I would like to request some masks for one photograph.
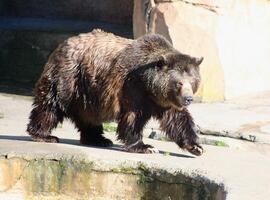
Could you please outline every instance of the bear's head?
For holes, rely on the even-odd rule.
[[[155,63],[151,63],[151,67],[147,67],[141,74],[141,79],[146,90],[151,94],[154,101],[158,104],[163,107],[171,107],[180,108],[184,106],[188,106],[193,100],[193,96],[199,87],[200,79],[199,66],[202,62],[204,58],[197,58],[187,55],[176,52],[170,52],[166,54],[161,55]]]
[[[144,95],[149,95],[157,104],[165,108],[170,107],[181,108],[188,105],[192,102],[194,93],[197,91],[200,81],[199,65],[203,62],[203,58],[197,58],[181,53],[175,49],[173,47],[167,39],[160,35],[156,34],[149,34],[141,37],[134,41],[125,48],[123,50],[119,55],[117,59],[117,65],[128,70],[127,80],[124,86],[130,90],[134,90],[134,88],[141,88],[148,92]],[[131,80],[134,80],[132,85]]]

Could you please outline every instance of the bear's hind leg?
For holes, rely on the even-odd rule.
[[[59,141],[60,140],[56,137],[50,135],[53,128],[56,128],[58,123],[63,121],[63,113],[57,109],[48,106],[46,108],[38,106],[31,111],[30,118],[29,116],[30,121],[27,127],[27,131],[31,136],[33,140],[33,141],[40,142],[58,143]]]
[[[86,125],[82,123],[75,122],[76,125],[80,132],[80,143],[84,145],[90,145],[104,147],[112,146],[113,144],[113,142],[109,139],[105,138],[103,135],[103,126],[101,125],[96,125],[96,126],[89,124]]]

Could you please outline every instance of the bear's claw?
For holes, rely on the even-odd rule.
[[[159,153],[159,150],[156,148],[150,145],[146,144],[142,143],[144,142],[140,142],[134,145],[126,146],[124,148],[127,152],[138,153],[143,153],[148,154]]]
[[[192,154],[197,156],[201,156],[204,152],[204,150],[202,146],[198,144],[195,144],[195,145],[188,147],[187,150]]]

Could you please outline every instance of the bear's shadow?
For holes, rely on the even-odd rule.
[[[124,149],[123,151],[122,145],[116,144],[115,144],[111,147],[99,147],[93,146],[81,145],[79,142],[79,140],[71,139],[66,139],[60,138],[60,144],[66,144],[79,146],[84,147],[96,148],[101,149],[118,151],[125,152]],[[29,136],[20,136],[4,135],[0,135],[0,139],[6,140],[10,140],[27,141],[32,141],[31,137]],[[176,153],[159,150],[159,154],[161,154],[165,156],[171,156],[185,158],[195,158],[194,156],[190,155],[188,155]],[[129,153],[129,152],[127,152],[125,153]],[[132,153],[130,153],[130,154],[134,154]]]

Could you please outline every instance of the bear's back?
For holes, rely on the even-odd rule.
[[[50,56],[44,68],[44,70],[37,84],[35,93],[38,95],[42,92],[40,88],[44,88],[44,83],[49,90],[44,93],[50,93],[50,96],[55,96],[60,108],[68,115],[74,113],[86,112],[83,118],[91,115],[91,118],[96,118],[97,121],[102,120],[106,117],[110,119],[115,117],[115,112],[119,111],[117,95],[121,87],[118,87],[118,77],[121,76],[114,65],[112,64],[118,53],[129,44],[130,44],[134,41],[132,40],[120,37],[113,34],[104,32],[100,30],[94,30],[91,32],[82,34],[67,39],[54,50]]]

